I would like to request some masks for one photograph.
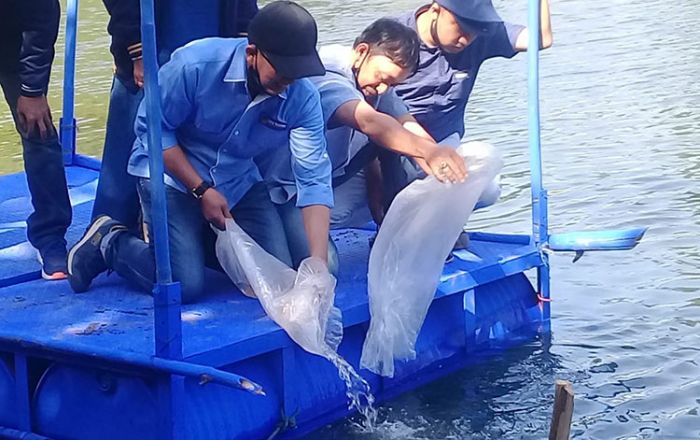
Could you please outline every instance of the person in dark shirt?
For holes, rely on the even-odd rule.
[[[143,89],[144,76],[140,30],[140,11],[139,0],[102,0],[110,16],[107,30],[112,38],[110,49],[113,56],[115,67],[110,96],[100,176],[92,213],[93,219],[102,215],[108,215],[134,230],[138,230],[140,208],[135,177],[128,174],[126,170],[129,157],[135,139],[134,122],[139,104],[143,97]]]
[[[71,222],[72,212],[68,194],[61,148],[46,97],[51,69],[54,58],[54,47],[59,29],[60,7],[58,0],[1,0],[0,5],[0,84],[22,141],[24,165],[34,210],[27,220],[27,233],[29,241],[38,251],[42,267],[42,275],[46,280],[66,279],[67,269],[65,233]]]

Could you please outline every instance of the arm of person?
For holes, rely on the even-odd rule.
[[[541,0],[540,5],[540,24],[541,30],[540,49],[546,49],[552,46],[553,42],[553,37],[551,25],[551,17],[549,4],[549,0]],[[515,43],[513,47],[516,51],[521,52],[527,51],[528,48],[529,36],[528,28],[524,28],[518,35]]]
[[[135,84],[139,87],[143,87],[144,75],[141,38],[140,31],[140,5],[139,0],[102,0],[110,16],[108,27],[108,31],[112,38],[112,42],[113,46],[116,50],[128,52],[133,64],[133,75]]]
[[[328,241],[330,225],[330,209],[333,205],[333,194],[331,182],[332,170],[331,162],[326,150],[326,144],[324,132],[324,121],[318,93],[314,88],[300,110],[300,117],[297,124],[291,129],[289,143],[292,156],[292,167],[297,188],[297,205],[302,211],[302,216],[309,247],[310,255],[327,263],[328,249]]]
[[[451,148],[438,146],[432,139],[421,137],[404,128],[394,117],[377,111],[363,100],[354,100],[341,105],[335,112],[333,116],[334,120],[358,130],[368,136],[372,141],[381,146],[401,154],[424,160],[427,165],[426,172],[435,176],[438,180],[455,182],[464,180],[466,171],[463,159]]]
[[[19,63],[20,95],[17,104],[19,127],[25,136],[31,137],[38,134],[42,139],[46,139],[54,130],[51,114],[46,95],[48,89],[51,67],[54,59],[55,51],[54,47],[58,32],[60,12],[60,6],[58,0],[37,0],[32,2],[26,1],[17,3],[22,32]]]
[[[197,172],[189,161],[177,138],[176,130],[190,115],[193,110],[197,75],[196,68],[191,65],[182,51],[175,51],[170,61],[159,70],[159,81],[161,88],[162,117],[161,122],[164,166],[168,174],[174,178],[190,191],[198,187],[204,180]],[[213,187],[204,192],[200,201],[203,215],[211,223],[221,230],[225,229],[225,218],[231,218],[226,198]],[[148,130],[146,118],[144,100],[139,109],[135,124],[136,134],[143,145],[148,145]]]
[[[168,174],[174,177],[188,189],[193,190],[203,183],[203,179],[199,175],[187,158],[182,148],[176,144],[164,150],[163,155],[165,169],[167,170]],[[221,230],[225,230],[225,218],[232,218],[228,205],[227,199],[219,192],[214,188],[208,188],[202,195],[200,200],[202,213],[205,219],[216,227]]]
[[[328,242],[330,223],[330,208],[323,205],[310,205],[301,209],[305,232],[307,237],[310,252],[310,256],[319,258],[327,264],[328,248]]]

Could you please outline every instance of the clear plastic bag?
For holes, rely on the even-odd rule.
[[[460,146],[457,151],[464,158],[468,173],[465,182],[457,184],[442,184],[432,176],[415,181],[396,196],[384,220],[370,254],[368,278],[368,290],[371,320],[363,348],[360,366],[383,376],[394,377],[394,359],[408,360],[416,358],[415,345],[417,337],[435,293],[444,263],[483,191],[502,168],[502,161],[496,149],[490,145],[482,142],[469,142]]]
[[[224,270],[240,290],[249,296],[257,297],[268,316],[284,329],[291,338],[306,351],[328,358],[334,357],[342,336],[343,329],[340,310],[333,306],[336,281],[322,261],[313,257],[305,259],[300,266],[298,272],[292,269],[265,251],[231,219],[226,219],[226,231],[217,231],[216,252],[217,257]]]

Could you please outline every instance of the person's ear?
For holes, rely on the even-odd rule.
[[[427,11],[433,19],[437,19],[441,9],[441,7],[437,2],[433,2],[430,7],[428,11]]]
[[[370,49],[368,44],[363,42],[356,45],[354,49],[355,55],[353,66],[355,69],[359,68],[368,55]]]
[[[255,44],[248,44],[245,49],[246,53],[246,61],[248,66],[252,66],[254,63],[255,57],[257,54],[257,48]]]

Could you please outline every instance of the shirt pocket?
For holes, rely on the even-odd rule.
[[[451,86],[448,95],[448,99],[453,102],[456,101],[466,101],[473,87],[474,81],[474,72],[471,68],[467,70],[454,70],[451,75]]]
[[[277,148],[289,148],[289,138],[290,130],[284,122],[283,126],[272,126],[262,123],[258,123],[251,127],[248,139],[248,148],[245,148],[250,156],[247,157],[253,157]]]

